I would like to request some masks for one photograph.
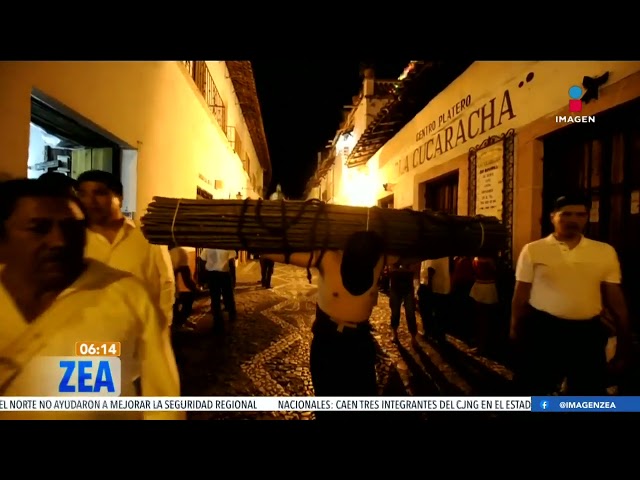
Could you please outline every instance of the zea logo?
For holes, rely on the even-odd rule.
[[[120,359],[116,357],[91,357],[77,358],[78,357],[68,360],[59,360],[59,367],[64,371],[59,384],[58,393],[81,395],[84,394],[113,395],[117,392],[113,376],[113,367],[115,363],[120,371]],[[117,362],[113,362],[114,358]]]
[[[119,357],[112,356],[104,357],[52,356],[36,358],[30,374],[30,383],[36,391],[32,395],[39,396],[121,396],[121,361]]]

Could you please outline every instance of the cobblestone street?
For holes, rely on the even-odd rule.
[[[313,395],[308,364],[311,325],[315,314],[315,285],[308,283],[305,269],[276,263],[271,289],[263,289],[259,284],[260,270],[258,262],[250,262],[238,268],[236,294],[238,320],[227,325],[226,334],[216,336],[211,333],[211,317],[208,297],[197,300],[192,320],[198,324],[194,331],[175,333],[174,346],[181,373],[183,396],[304,396]],[[420,338],[418,348],[412,349],[404,318],[400,324],[400,345],[393,344],[389,324],[388,298],[382,294],[371,318],[378,349],[378,373],[380,394],[389,396],[478,394],[483,395],[498,395],[506,393],[511,374],[504,366],[478,356],[464,343],[450,336],[446,345],[434,345]],[[312,412],[258,412],[190,413],[190,419],[314,419]]]

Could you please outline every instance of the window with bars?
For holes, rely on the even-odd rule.
[[[215,84],[205,61],[182,61],[183,64],[199,90],[218,123],[223,132],[227,133],[227,118],[226,107],[222,98]]]

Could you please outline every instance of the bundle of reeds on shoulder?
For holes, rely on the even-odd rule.
[[[141,221],[143,234],[151,243],[165,245],[172,243],[183,246],[225,249],[240,249],[266,253],[306,251],[325,249],[342,249],[351,234],[361,231],[375,231],[381,236],[388,254],[425,259],[458,256],[492,255],[506,246],[507,230],[496,218],[447,215],[403,209],[371,208],[328,204],[315,199],[306,201],[268,200],[201,200],[155,197]]]

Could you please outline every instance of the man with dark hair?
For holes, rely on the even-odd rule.
[[[357,232],[350,237],[342,251],[330,250],[324,252],[294,253],[289,256],[270,254],[263,256],[279,263],[287,263],[306,268],[313,265],[319,272],[316,318],[312,328],[313,334],[310,356],[310,366],[313,384],[316,396],[377,396],[376,361],[376,350],[369,320],[373,309],[377,304],[377,281],[386,262],[394,263],[399,260],[395,257],[385,258],[383,241],[376,232]]]
[[[47,172],[38,177],[38,180],[42,182],[47,182],[55,185],[59,185],[61,188],[65,188],[71,193],[75,195],[77,190],[78,185],[76,180],[71,177],[60,172]]]
[[[175,296],[175,276],[167,246],[153,245],[148,242],[134,222],[124,217],[122,211],[123,189],[122,182],[109,172],[97,170],[89,170],[78,176],[78,196],[87,214],[88,226],[86,256],[106,263],[112,267],[131,273],[138,278],[146,285],[153,300],[164,315],[163,326],[168,333],[172,321]]]
[[[607,333],[600,318],[605,306],[615,317],[618,339],[618,348],[611,364],[615,371],[621,369],[628,359],[631,351],[631,333],[627,310],[621,286],[621,269],[616,252],[611,245],[583,237],[583,232],[589,217],[590,202],[583,194],[574,194],[557,198],[550,216],[555,232],[545,238],[525,245],[518,259],[516,270],[516,285],[512,303],[511,337],[516,346],[519,360],[516,378],[525,395],[547,395],[555,392],[562,381],[566,377],[569,395],[606,395],[607,369],[605,350]]]
[[[130,274],[112,268],[100,262],[84,259],[86,231],[85,218],[76,198],[63,186],[55,182],[21,179],[0,183],[0,253],[6,261],[0,267],[0,357],[5,361],[0,364],[0,394],[7,396],[58,396],[58,382],[50,383],[51,370],[40,366],[41,358],[55,356],[74,356],[76,342],[120,342],[121,396],[178,396],[180,392],[178,374],[170,344],[160,329],[159,313],[152,303],[144,286]],[[59,419],[118,419],[127,418],[172,419],[184,418],[184,413],[152,412],[26,412],[0,412],[0,418]]]

